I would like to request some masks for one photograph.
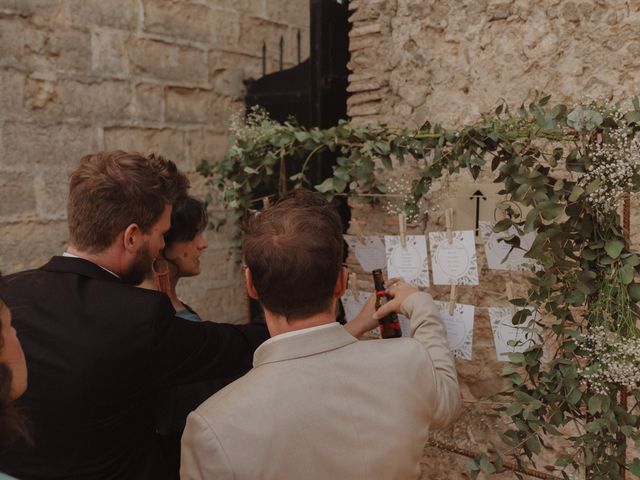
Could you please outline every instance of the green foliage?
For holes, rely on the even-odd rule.
[[[634,281],[639,271],[640,257],[629,249],[616,210],[604,217],[594,210],[593,196],[602,190],[599,179],[581,185],[579,176],[599,160],[593,147],[607,142],[614,130],[633,137],[640,125],[640,102],[634,100],[634,109],[626,113],[611,105],[548,106],[548,96],[511,112],[501,106],[474,125],[450,132],[428,122],[416,131],[380,126],[356,126],[343,121],[333,128],[307,130],[292,123],[279,124],[258,112],[250,113],[247,124],[236,131],[233,146],[223,161],[215,164],[202,163],[199,171],[220,191],[234,223],[244,216],[264,185],[308,185],[306,174],[309,164],[324,150],[339,152],[333,175],[314,187],[329,196],[342,192],[351,195],[385,192],[385,171],[400,167],[408,155],[414,158],[419,170],[403,205],[408,216],[419,212],[419,203],[434,181],[447,173],[456,173],[466,169],[476,179],[482,169],[491,169],[509,201],[528,207],[526,217],[520,219],[511,208],[504,207],[507,218],[496,225],[496,231],[505,231],[514,226],[519,233],[535,232],[536,237],[526,256],[536,261],[542,268],[531,273],[528,297],[513,303],[536,308],[545,320],[533,320],[525,308],[514,320],[527,326],[544,328],[546,340],[558,346],[546,365],[541,364],[543,346],[536,346],[523,353],[513,354],[503,373],[510,382],[508,406],[501,410],[512,419],[511,427],[501,436],[519,466],[534,458],[543,450],[545,437],[570,433],[571,450],[559,456],[548,469],[566,476],[565,469],[585,467],[590,479],[619,479],[619,458],[626,445],[640,442],[640,418],[621,406],[618,395],[625,387],[613,381],[603,386],[605,394],[593,387],[583,373],[592,357],[579,341],[596,325],[627,339],[640,336],[636,324],[640,315],[636,303],[640,298],[640,284]],[[472,476],[502,471],[501,456],[480,454],[468,464]],[[640,190],[640,180],[635,172],[624,187],[629,194]],[[627,459],[626,469],[640,477],[640,464],[637,459]],[[636,406],[640,395],[637,385],[627,393]]]

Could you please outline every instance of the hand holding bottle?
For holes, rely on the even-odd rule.
[[[401,310],[401,306],[405,299],[410,296],[410,295],[419,291],[416,287],[398,278],[394,278],[388,281],[386,292],[388,296],[392,298],[391,300],[383,304],[377,309],[373,315],[373,319],[377,320],[386,316],[394,312],[399,313]]]

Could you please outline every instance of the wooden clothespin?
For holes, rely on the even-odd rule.
[[[352,227],[355,234],[359,242],[364,245],[366,242],[364,233],[362,229],[361,222],[355,219],[351,219],[350,222],[350,226]]]
[[[357,276],[356,272],[350,272],[348,278],[348,284],[353,296],[356,300],[359,300],[359,289],[357,281]]]
[[[453,244],[453,216],[454,212],[453,208],[447,208],[445,211],[445,223],[447,236],[447,240],[449,244]]]
[[[398,224],[400,240],[400,245],[401,243],[402,248],[406,248],[406,216],[404,212],[402,212],[398,214]]]
[[[514,297],[513,290],[513,283],[510,281],[506,283],[506,292],[507,298],[510,302]],[[516,315],[516,306],[512,304],[510,304],[512,316]]]
[[[456,301],[457,297],[457,285],[453,284],[451,286],[449,302],[448,307],[448,313],[451,317],[453,315],[455,308]]]
[[[270,198],[267,196],[262,198],[262,206],[263,210],[264,210],[268,209],[271,205]]]

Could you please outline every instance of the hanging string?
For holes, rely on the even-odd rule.
[[[562,478],[545,472],[541,472],[536,470],[518,466],[511,462],[503,461],[503,467],[509,470],[527,475],[535,478],[539,478],[544,480],[548,479],[559,480],[563,480]],[[447,444],[441,441],[436,440],[432,440],[427,444],[436,448],[454,453],[473,459],[476,454],[472,451],[455,446]]]

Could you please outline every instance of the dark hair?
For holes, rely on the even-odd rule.
[[[189,185],[187,178],[179,172],[173,162],[152,154],[148,156],[120,151],[105,151],[83,157],[77,169],[71,174],[68,205],[68,220],[71,243],[79,249],[90,252],[99,252],[110,246],[117,235],[129,225],[136,223],[146,234],[158,220],[167,204],[172,204],[181,197],[185,196]]]
[[[171,217],[171,226],[164,237],[166,246],[168,247],[175,242],[193,240],[197,234],[202,232],[206,228],[208,221],[208,217],[206,207],[204,203],[192,197],[185,197],[174,204]]]
[[[30,443],[31,441],[25,417],[21,415],[15,407],[11,398],[12,371],[8,366],[0,362],[0,447],[3,447],[20,438],[25,440]],[[4,299],[3,295],[6,285],[0,273],[0,308],[9,308]],[[4,332],[2,332],[2,325],[0,322],[0,352],[4,347]]]
[[[342,264],[343,242],[341,221],[337,212],[321,194],[300,189],[292,192],[275,204],[255,216],[248,218],[244,225],[243,242],[244,257],[261,303],[269,311],[285,316],[289,321],[306,318],[312,315],[326,311],[330,308],[337,279]]]

